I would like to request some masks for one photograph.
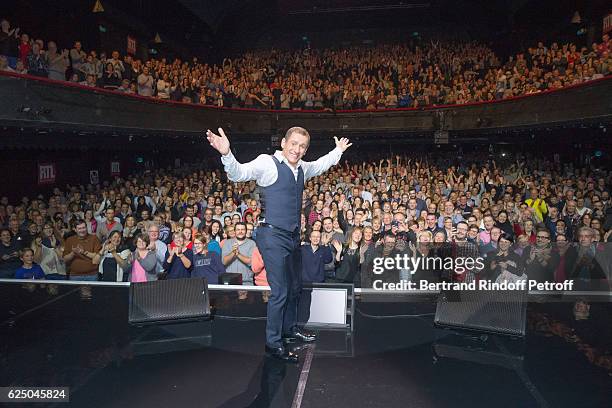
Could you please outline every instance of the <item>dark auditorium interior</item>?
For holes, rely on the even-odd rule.
[[[280,408],[369,407],[472,407],[596,408],[611,406],[612,382],[612,4],[603,0],[18,0],[0,6],[0,206],[0,405],[8,406]],[[287,250],[279,237],[294,243]]]

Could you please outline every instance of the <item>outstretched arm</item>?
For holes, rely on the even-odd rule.
[[[230,150],[230,143],[222,128],[218,128],[219,136],[208,129],[206,133],[210,145],[222,155],[221,160],[229,179],[234,182],[242,182],[252,180],[256,180],[259,184],[264,186],[272,184],[276,178],[276,172],[270,172],[269,170],[274,168],[274,164],[270,156],[265,155],[261,155],[252,161],[244,164],[238,162]],[[272,180],[268,180],[272,177]]]
[[[347,138],[338,139],[335,135],[334,140],[337,147],[329,153],[321,157],[317,160],[313,162],[304,162],[302,163],[304,174],[304,178],[306,179],[320,175],[339,162],[342,153],[352,145]]]

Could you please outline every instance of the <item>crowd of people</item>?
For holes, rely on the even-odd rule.
[[[0,25],[0,71],[15,72],[162,99],[214,106],[285,110],[334,110],[403,108],[490,101],[556,89],[611,75],[612,67],[610,52],[612,44],[608,35],[589,47],[578,47],[573,43],[544,45],[540,42],[502,62],[488,46],[473,42],[425,41],[413,46],[403,44],[333,49],[270,50],[250,52],[233,59],[226,58],[221,65],[209,64],[194,58],[190,61],[149,58],[145,61],[113,51],[109,54],[85,49],[79,40],[62,50],[55,42],[31,38],[4,18]]]
[[[306,183],[302,211],[302,277],[305,282],[344,282],[370,288],[374,279],[399,280],[457,281],[476,279],[511,281],[529,278],[541,282],[561,282],[572,278],[578,287],[608,288],[612,269],[612,252],[606,244],[612,240],[612,203],[610,199],[611,173],[559,160],[558,156],[542,157],[519,155],[499,162],[473,153],[462,158],[394,156],[374,162],[350,163],[346,161]],[[243,284],[267,286],[265,267],[253,238],[265,213],[260,204],[260,189],[253,183],[229,183],[219,170],[173,173],[161,170],[106,181],[102,184],[74,187],[67,192],[57,188],[48,196],[23,197],[20,203],[10,203],[6,197],[0,198],[0,274],[3,278],[92,280],[140,282],[161,279],[204,277],[214,284],[226,273],[240,274]],[[374,272],[375,258],[394,257],[398,254],[424,258],[470,256],[484,259],[484,269],[459,274],[449,269],[421,270],[389,269],[381,276]]]

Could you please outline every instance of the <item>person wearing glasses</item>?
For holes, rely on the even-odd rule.
[[[559,254],[552,250],[551,235],[549,230],[545,228],[538,228],[535,233],[536,239],[536,244],[531,246],[528,251],[525,251],[524,256],[526,267],[526,272],[530,280],[535,280],[539,282],[555,282],[554,271],[556,270],[559,260]]]
[[[191,277],[201,277],[206,278],[209,284],[219,284],[219,276],[226,271],[220,256],[217,252],[209,250],[207,245],[208,245],[209,238],[204,234],[198,232],[194,235],[193,242],[193,267]]]

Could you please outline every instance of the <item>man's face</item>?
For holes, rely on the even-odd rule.
[[[110,209],[107,209],[106,212],[106,218],[109,223],[114,221],[114,210]]]
[[[536,237],[536,242],[537,246],[542,248],[547,246],[550,242],[550,233],[547,231],[538,231]]]
[[[434,227],[436,223],[436,217],[433,215],[428,215],[426,219],[427,225],[430,228]]]
[[[395,246],[396,240],[395,236],[390,235],[386,235],[384,241],[384,250],[387,251],[391,251]]]
[[[288,162],[291,166],[295,167],[302,158],[306,152],[308,148],[309,144],[309,137],[298,133],[294,132],[286,138],[283,138],[281,141],[282,152],[284,156]]]
[[[316,246],[319,245],[321,236],[321,233],[318,231],[312,231],[310,235],[310,240],[312,245]]]
[[[456,230],[456,238],[460,240],[462,240],[466,238],[467,237],[468,227],[466,224],[462,223],[461,223],[457,225]]]
[[[149,220],[150,215],[149,211],[145,210],[144,209],[141,213],[142,220]]]
[[[491,240],[492,242],[496,242],[498,241],[501,234],[501,230],[499,228],[495,227],[491,229]]]
[[[5,243],[9,243],[11,240],[11,233],[8,231],[3,231],[0,235],[0,240]]]
[[[415,210],[417,205],[416,199],[412,198],[408,200],[408,208],[411,210]]]
[[[493,217],[489,216],[485,216],[483,220],[485,228],[485,229],[490,230],[491,230],[494,225],[494,221]]]
[[[151,225],[148,230],[148,234],[151,242],[154,242],[158,240],[159,236],[159,227],[155,225]]]
[[[79,237],[84,238],[88,235],[86,223],[81,223],[76,226],[76,232],[78,236]]]
[[[17,219],[15,218],[11,218],[9,222],[9,228],[12,230],[17,230],[19,227],[19,223]]]
[[[325,232],[329,233],[333,231],[333,221],[330,219],[325,219],[323,222],[323,228]]]
[[[194,213],[194,209],[191,207],[187,207],[186,210],[186,215],[190,217],[193,217]]]
[[[244,240],[246,237],[246,227],[243,225],[236,225],[235,228],[236,239],[240,240]]]
[[[590,246],[594,241],[594,235],[592,231],[586,230],[581,230],[578,235],[578,239],[580,246]]]
[[[454,207],[452,203],[450,202],[446,202],[444,206],[445,212],[448,215],[453,213]]]

